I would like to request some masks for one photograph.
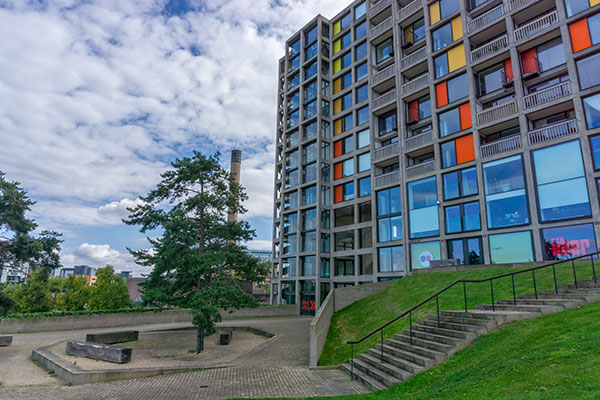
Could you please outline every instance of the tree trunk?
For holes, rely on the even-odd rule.
[[[197,329],[197,339],[196,354],[201,353],[204,349],[204,330],[202,326],[198,326]]]

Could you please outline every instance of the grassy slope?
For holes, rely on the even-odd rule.
[[[497,268],[499,269],[475,270],[460,272],[443,272],[408,276],[395,282],[379,293],[357,302],[334,314],[326,343],[319,365],[332,365],[346,362],[350,357],[350,346],[345,343],[349,340],[356,340],[458,279],[479,279],[512,271],[522,270],[524,268]],[[468,303],[470,308],[474,308],[476,304],[490,304],[490,283],[479,283],[467,285]],[[464,308],[463,288],[459,284],[439,298],[440,310]],[[496,299],[512,299],[512,286],[510,276],[494,282],[494,294]],[[531,272],[519,275],[515,280],[517,294],[533,294],[533,281]],[[537,290],[553,288],[553,277],[551,268],[536,273]],[[569,284],[573,282],[571,265],[562,265],[556,269],[559,284]],[[390,337],[394,333],[398,333],[408,325],[408,318],[404,318],[384,330],[385,337]],[[426,315],[435,313],[435,301],[431,301],[413,316],[413,322],[423,319]],[[380,336],[377,334],[361,344],[355,346],[355,354],[362,352],[378,343]],[[577,265],[578,280],[591,278],[591,265]]]

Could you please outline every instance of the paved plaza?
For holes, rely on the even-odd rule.
[[[224,399],[229,398],[330,396],[348,394],[364,393],[368,390],[357,382],[351,382],[348,376],[336,369],[309,370],[309,328],[310,318],[274,318],[224,322],[218,326],[249,326],[272,333],[276,336],[238,359],[232,367],[137,379],[73,386],[67,386],[32,363],[28,358],[33,348],[64,338],[79,338],[89,330],[24,334],[14,335],[14,346],[0,350],[0,380],[7,386],[0,390],[0,399],[144,399]],[[184,327],[190,324],[162,324],[127,328],[143,331]],[[112,328],[105,331],[119,329]]]

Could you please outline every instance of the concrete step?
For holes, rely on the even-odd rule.
[[[478,309],[474,310],[469,310],[465,312],[464,310],[448,310],[440,311],[441,315],[452,317],[467,318],[473,319],[490,320],[496,320],[499,316],[492,313],[485,313]]]
[[[564,293],[577,293],[589,295],[600,295],[600,289],[598,288],[581,288],[575,289],[574,287],[572,288],[559,288],[558,290],[559,294]]]
[[[475,333],[466,331],[448,329],[444,328],[439,328],[436,326],[431,326],[420,323],[413,325],[413,329],[423,332],[459,339],[466,340],[472,339],[477,336]]]
[[[473,333],[476,334],[483,334],[488,332],[487,326],[466,324],[444,321],[440,316],[440,320],[438,324],[437,319],[427,319],[419,322],[419,324],[453,330]]]
[[[393,386],[402,382],[402,380],[384,371],[379,369],[368,363],[360,359],[356,358],[349,361],[354,363],[354,370],[358,369],[362,372],[372,377],[383,384],[386,388],[387,387]]]
[[[404,381],[411,378],[415,373],[402,368],[395,364],[388,361],[384,354],[384,360],[382,363],[380,355],[377,357],[372,354],[368,353],[364,354],[364,353],[358,356],[359,359],[365,362],[375,368],[384,372],[389,375],[394,377],[400,380],[400,381]],[[418,371],[420,372],[423,369],[419,367]]]
[[[458,338],[437,334],[425,332],[417,330],[413,327],[412,334],[413,338],[415,337],[430,341],[436,342],[452,346],[458,346],[464,343],[467,340]],[[410,329],[404,329],[401,333],[410,337],[411,334]]]
[[[587,303],[596,301],[600,301],[600,295],[596,296],[592,295],[587,295],[583,293],[563,293],[557,294],[553,291],[549,292],[538,292],[538,299],[560,299],[579,300],[583,301]],[[517,295],[517,300],[522,299],[533,299],[536,297],[533,295]]]
[[[455,346],[450,344],[442,343],[425,339],[419,337],[413,336],[412,339],[412,345],[420,347],[424,347],[429,349],[448,354],[449,352],[453,352],[455,350]],[[411,344],[411,339],[409,335],[401,334],[394,334],[393,338],[398,341],[406,343]]]
[[[384,345],[389,347],[388,351],[399,357],[404,358],[419,364],[418,360],[409,358],[411,354],[422,358],[424,365],[429,361],[426,360],[434,360],[437,362],[441,362],[447,359],[445,352],[439,351],[429,348],[416,345],[393,339],[385,339]],[[406,357],[402,356],[407,353]]]
[[[381,382],[367,374],[361,371],[354,367],[353,375],[354,373],[354,379],[356,379],[372,389],[374,391],[386,389],[386,386]],[[344,363],[346,364],[341,364],[340,368],[349,374],[351,374],[352,369],[350,363]]]
[[[491,304],[482,304],[477,306],[477,308],[483,310],[491,310],[495,309],[497,311],[513,311],[533,313],[540,314],[547,314],[561,311],[565,309],[564,307],[560,306],[529,305],[514,305],[498,304],[493,307]]]
[[[490,329],[496,326],[496,321],[492,319],[491,320],[478,318],[469,318],[454,316],[440,315],[440,320],[444,322],[455,324],[460,324],[465,325],[482,327]],[[426,320],[431,321],[437,322],[437,315],[429,315]]]
[[[555,306],[572,307],[584,304],[584,302],[580,300],[570,299],[537,299],[533,298],[531,299],[517,299],[517,305],[544,305]],[[514,300],[498,300],[496,304],[503,304],[514,305]]]
[[[417,358],[413,355],[412,359],[418,362],[418,363],[408,360],[401,355],[400,357],[396,355],[399,350],[384,344],[383,349],[384,349],[383,354],[384,361],[394,365],[410,373],[415,374],[425,369],[435,365],[435,360],[422,358]],[[375,349],[369,349],[368,354],[381,359],[381,345],[377,345]]]

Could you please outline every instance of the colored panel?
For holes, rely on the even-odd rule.
[[[337,98],[339,99],[334,100],[334,114],[341,112],[341,98]]]
[[[334,157],[338,157],[342,155],[342,140],[341,140],[334,142]]]
[[[336,35],[341,31],[341,21],[336,21],[333,26],[333,34]]]
[[[339,119],[335,121],[335,135],[342,133],[342,119]]]
[[[343,167],[342,163],[337,163],[335,164],[334,165],[334,178],[335,180],[340,179],[342,178],[343,172]]]
[[[535,48],[526,51],[521,54],[521,58],[522,64],[523,74],[528,74],[532,73],[537,72],[538,68],[537,61],[537,53]]]
[[[334,187],[334,203],[337,203],[342,201],[343,199],[343,189],[342,185],[337,185],[339,186]]]
[[[441,17],[440,16],[440,11],[439,2],[435,2],[429,6],[430,20],[430,26],[431,26],[440,21]]]
[[[473,140],[473,134],[456,139],[455,143],[457,164],[459,164],[475,160],[475,156]]]
[[[592,45],[589,31],[587,19],[583,19],[570,25],[569,24],[569,28],[573,50],[573,52],[577,52],[589,47]]]
[[[404,29],[404,43],[412,43],[414,38],[413,29],[412,31],[412,26],[410,26]]]
[[[334,94],[339,93],[337,92],[341,91],[341,78],[338,78],[334,80],[333,91]]]
[[[442,82],[442,83],[436,85],[436,100],[437,106],[438,108],[448,104],[447,84],[446,82]]]
[[[463,67],[466,65],[466,61],[464,48],[464,44],[461,44],[453,48],[448,51],[448,59],[449,73]]]
[[[512,63],[511,59],[507,59],[509,60],[505,60],[504,64],[505,74],[507,81],[512,81],[514,78],[512,67]]]
[[[459,108],[461,124],[461,130],[467,129],[472,127],[472,126],[470,103],[462,104]]]
[[[590,7],[592,7],[596,5],[600,4],[600,0],[590,0]]]
[[[462,21],[460,16],[458,16],[451,21],[452,33],[452,40],[455,41],[463,37]]]
[[[419,101],[415,100],[410,103],[409,104],[409,111],[408,109],[409,115],[409,121],[419,121],[418,102]]]
[[[337,58],[339,59],[334,60],[333,67],[333,74],[334,74],[338,73],[341,69],[341,58]]]
[[[341,39],[336,39],[338,40],[334,41],[333,49],[333,53],[335,54],[339,52],[341,49]]]

